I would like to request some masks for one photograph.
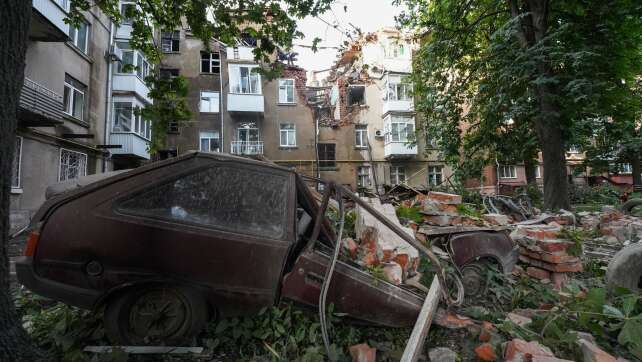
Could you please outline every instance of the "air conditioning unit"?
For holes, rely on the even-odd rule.
[[[113,44],[110,47],[108,56],[109,56],[112,61],[117,61],[122,62],[123,56],[123,52],[117,45]]]
[[[380,138],[384,137],[384,133],[383,131],[378,129],[379,130],[375,130],[375,137]]]

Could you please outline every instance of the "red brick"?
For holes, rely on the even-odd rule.
[[[451,194],[439,192],[430,191],[427,196],[428,199],[438,202],[448,204],[460,204],[462,203],[462,199],[461,195]]]
[[[376,348],[371,347],[367,344],[363,343],[363,344],[354,345],[349,348],[350,354],[354,362],[376,362]]]
[[[528,257],[544,261],[550,263],[558,264],[559,263],[570,263],[579,261],[581,260],[577,257],[570,255],[564,251],[551,252],[530,250],[521,246],[520,250],[520,254],[528,256]]]
[[[597,345],[585,339],[580,339],[578,342],[581,348],[584,362],[616,362],[617,359],[597,346]]]
[[[574,243],[556,239],[548,238],[545,240],[538,240],[536,245],[544,251],[549,252],[561,252],[565,251],[570,247],[574,245]]]
[[[441,308],[439,308],[436,313],[434,319],[434,323],[442,327],[450,329],[458,329],[463,328],[470,327],[475,325],[471,319],[464,317],[459,316],[455,313],[449,312]]]
[[[458,215],[457,205],[452,204],[448,204],[434,201],[429,199],[424,202],[422,210],[425,214],[432,215],[444,215],[442,214],[451,215]]]
[[[482,324],[480,332],[479,339],[482,342],[489,342],[492,338],[493,334],[495,333],[496,329],[493,324],[485,320]]]
[[[357,257],[358,247],[359,247],[357,243],[351,238],[345,238],[342,240],[342,244],[344,247],[348,252],[351,258],[355,259]]]
[[[457,216],[441,215],[424,215],[423,218],[424,222],[430,225],[441,226],[446,226],[457,225],[461,224],[461,217]]]
[[[505,215],[501,214],[486,214],[484,215],[483,216],[484,220],[491,225],[500,226],[504,226],[509,224],[510,222],[509,217]]]
[[[409,266],[410,258],[408,254],[398,254],[391,260],[394,262],[400,265],[403,271],[407,273]]]
[[[523,255],[519,255],[519,260],[530,265],[553,272],[561,273],[568,272],[580,272],[583,270],[581,262],[570,263],[554,264],[535,259]]]
[[[546,279],[550,280],[551,278],[551,274],[549,271],[534,267],[527,267],[526,271],[527,275],[540,280]]]
[[[532,361],[535,356],[540,357],[555,357],[549,348],[542,345],[535,341],[529,342],[519,339],[515,339],[507,343],[504,357],[506,362],[523,362]]]
[[[546,356],[533,356],[530,360],[530,362],[575,362],[575,361]]]
[[[497,356],[493,347],[490,343],[484,343],[476,348],[475,347],[475,352],[478,358],[483,361],[495,361],[498,359]]]

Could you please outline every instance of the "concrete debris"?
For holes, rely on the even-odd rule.
[[[585,339],[579,339],[578,343],[581,349],[583,358],[583,362],[617,362],[617,359],[597,346],[596,344]]]
[[[532,319],[528,317],[512,312],[511,312],[506,315],[506,320],[511,322],[521,327],[527,326],[528,325],[532,323]]]
[[[376,362],[376,349],[372,347],[365,343],[354,345],[349,348],[349,349],[353,362]]]
[[[397,285],[407,278],[409,274],[415,274],[419,261],[419,255],[418,251],[369,213],[357,205],[356,212],[355,230],[358,241],[354,241],[357,246],[357,262],[364,266],[383,265],[386,280]],[[394,206],[390,204],[383,204],[376,198],[368,198],[368,203],[412,236],[414,232],[411,228],[403,227],[397,218]],[[352,244],[348,250],[355,248]]]
[[[430,361],[435,362],[456,362],[458,359],[457,353],[448,348],[444,347],[439,347],[437,348],[433,348],[429,350],[428,355]]]
[[[622,249],[615,255],[609,264],[606,275],[607,285],[614,287],[623,287],[634,291],[642,289],[642,243],[638,242]]]

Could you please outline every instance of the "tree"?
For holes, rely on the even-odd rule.
[[[297,29],[297,20],[306,16],[318,14],[328,9],[333,0],[134,0],[136,6],[128,8],[126,16],[133,19],[132,47],[143,51],[149,59],[158,62],[161,53],[153,41],[154,29],[173,29],[181,25],[182,18],[186,20],[192,32],[207,44],[211,38],[215,38],[225,43],[234,44],[243,32],[259,40],[258,47],[253,51],[257,60],[268,62],[276,49],[290,50],[293,39],[302,35]],[[19,0],[6,0],[0,12],[0,65],[0,146],[0,209],[1,235],[0,262],[0,360],[36,361],[45,359],[41,353],[31,345],[28,336],[22,327],[9,292],[9,280],[7,250],[9,223],[9,195],[11,180],[11,168],[15,144],[16,117],[20,90],[22,86],[29,29],[32,7],[31,1]],[[81,12],[95,5],[118,23],[121,19],[119,0],[71,0],[68,21],[77,25],[81,20]],[[174,112],[175,94],[163,102],[167,106],[167,112]],[[168,117],[159,117],[155,126],[159,129],[167,129]],[[152,89],[162,93],[168,86],[167,81]],[[148,110],[147,115],[164,114],[159,108]]]
[[[421,45],[414,59],[414,87],[417,97],[416,111],[423,113],[431,136],[441,135],[443,148],[448,160],[454,161],[472,152],[488,163],[500,152],[510,155],[520,155],[525,143],[513,141],[511,129],[519,133],[524,141],[536,140],[536,149],[542,152],[544,171],[544,206],[548,209],[570,208],[564,152],[574,139],[575,126],[610,111],[596,107],[599,91],[606,89],[603,85],[615,82],[613,67],[629,54],[615,39],[640,42],[640,3],[632,0],[587,1],[563,0],[552,2],[545,0],[473,0],[464,2],[453,0],[440,0],[429,2],[422,0],[396,0],[407,5],[408,11],[399,18],[401,24],[421,34]],[[618,102],[615,94],[610,92],[610,102]],[[508,119],[515,123],[507,126]],[[525,154],[533,154],[529,148]],[[462,133],[462,124],[467,125]]]

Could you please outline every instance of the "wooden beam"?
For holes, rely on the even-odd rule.
[[[438,306],[441,295],[441,287],[436,275],[433,279],[432,283],[412,332],[401,359],[401,362],[416,362],[421,354],[425,340],[427,336],[433,317]]]

